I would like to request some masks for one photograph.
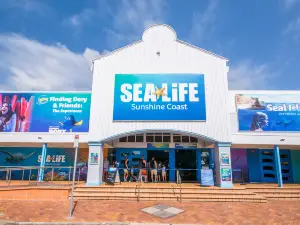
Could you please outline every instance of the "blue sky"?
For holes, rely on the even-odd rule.
[[[285,90],[292,89],[299,90],[300,66],[300,0],[254,0],[250,1],[216,0],[105,0],[11,0],[0,2],[0,76],[2,80],[0,84],[1,90],[91,90],[91,80],[90,63],[92,59],[103,53],[128,44],[141,38],[143,30],[153,23],[165,23],[171,25],[177,33],[178,38],[223,56],[230,60],[229,85],[230,89],[268,89]]]

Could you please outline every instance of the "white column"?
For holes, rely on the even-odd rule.
[[[216,143],[215,146],[214,153],[215,159],[216,179],[216,184],[221,187],[224,188],[231,188],[233,187],[232,178],[231,156],[230,151],[231,143]]]
[[[97,142],[98,143],[92,142],[94,143],[89,143],[89,151],[88,168],[87,181],[86,185],[89,186],[97,186],[101,184],[102,184],[103,166],[103,146],[102,144]]]

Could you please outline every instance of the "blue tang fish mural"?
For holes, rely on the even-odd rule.
[[[83,120],[78,121],[78,122],[76,121],[74,116],[73,115],[69,115],[67,116],[66,116],[64,121],[62,122],[58,122],[62,125],[63,129],[64,129],[69,132],[73,132],[72,131],[75,125],[76,126],[81,126],[83,122]]]

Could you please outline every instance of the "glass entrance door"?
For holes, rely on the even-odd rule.
[[[181,178],[183,182],[186,181],[184,182],[191,181],[189,182],[197,181],[197,169],[196,150],[185,150],[179,149],[181,150],[176,150],[175,155],[175,168],[180,171]]]

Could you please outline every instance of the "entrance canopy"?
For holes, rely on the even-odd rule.
[[[150,129],[143,130],[139,130],[131,131],[108,137],[100,141],[100,142],[110,146],[112,146],[116,143],[127,143],[125,142],[134,143],[197,143],[199,148],[210,148],[214,146],[218,141],[212,138],[199,134],[186,131],[169,129],[162,129],[158,130]]]

